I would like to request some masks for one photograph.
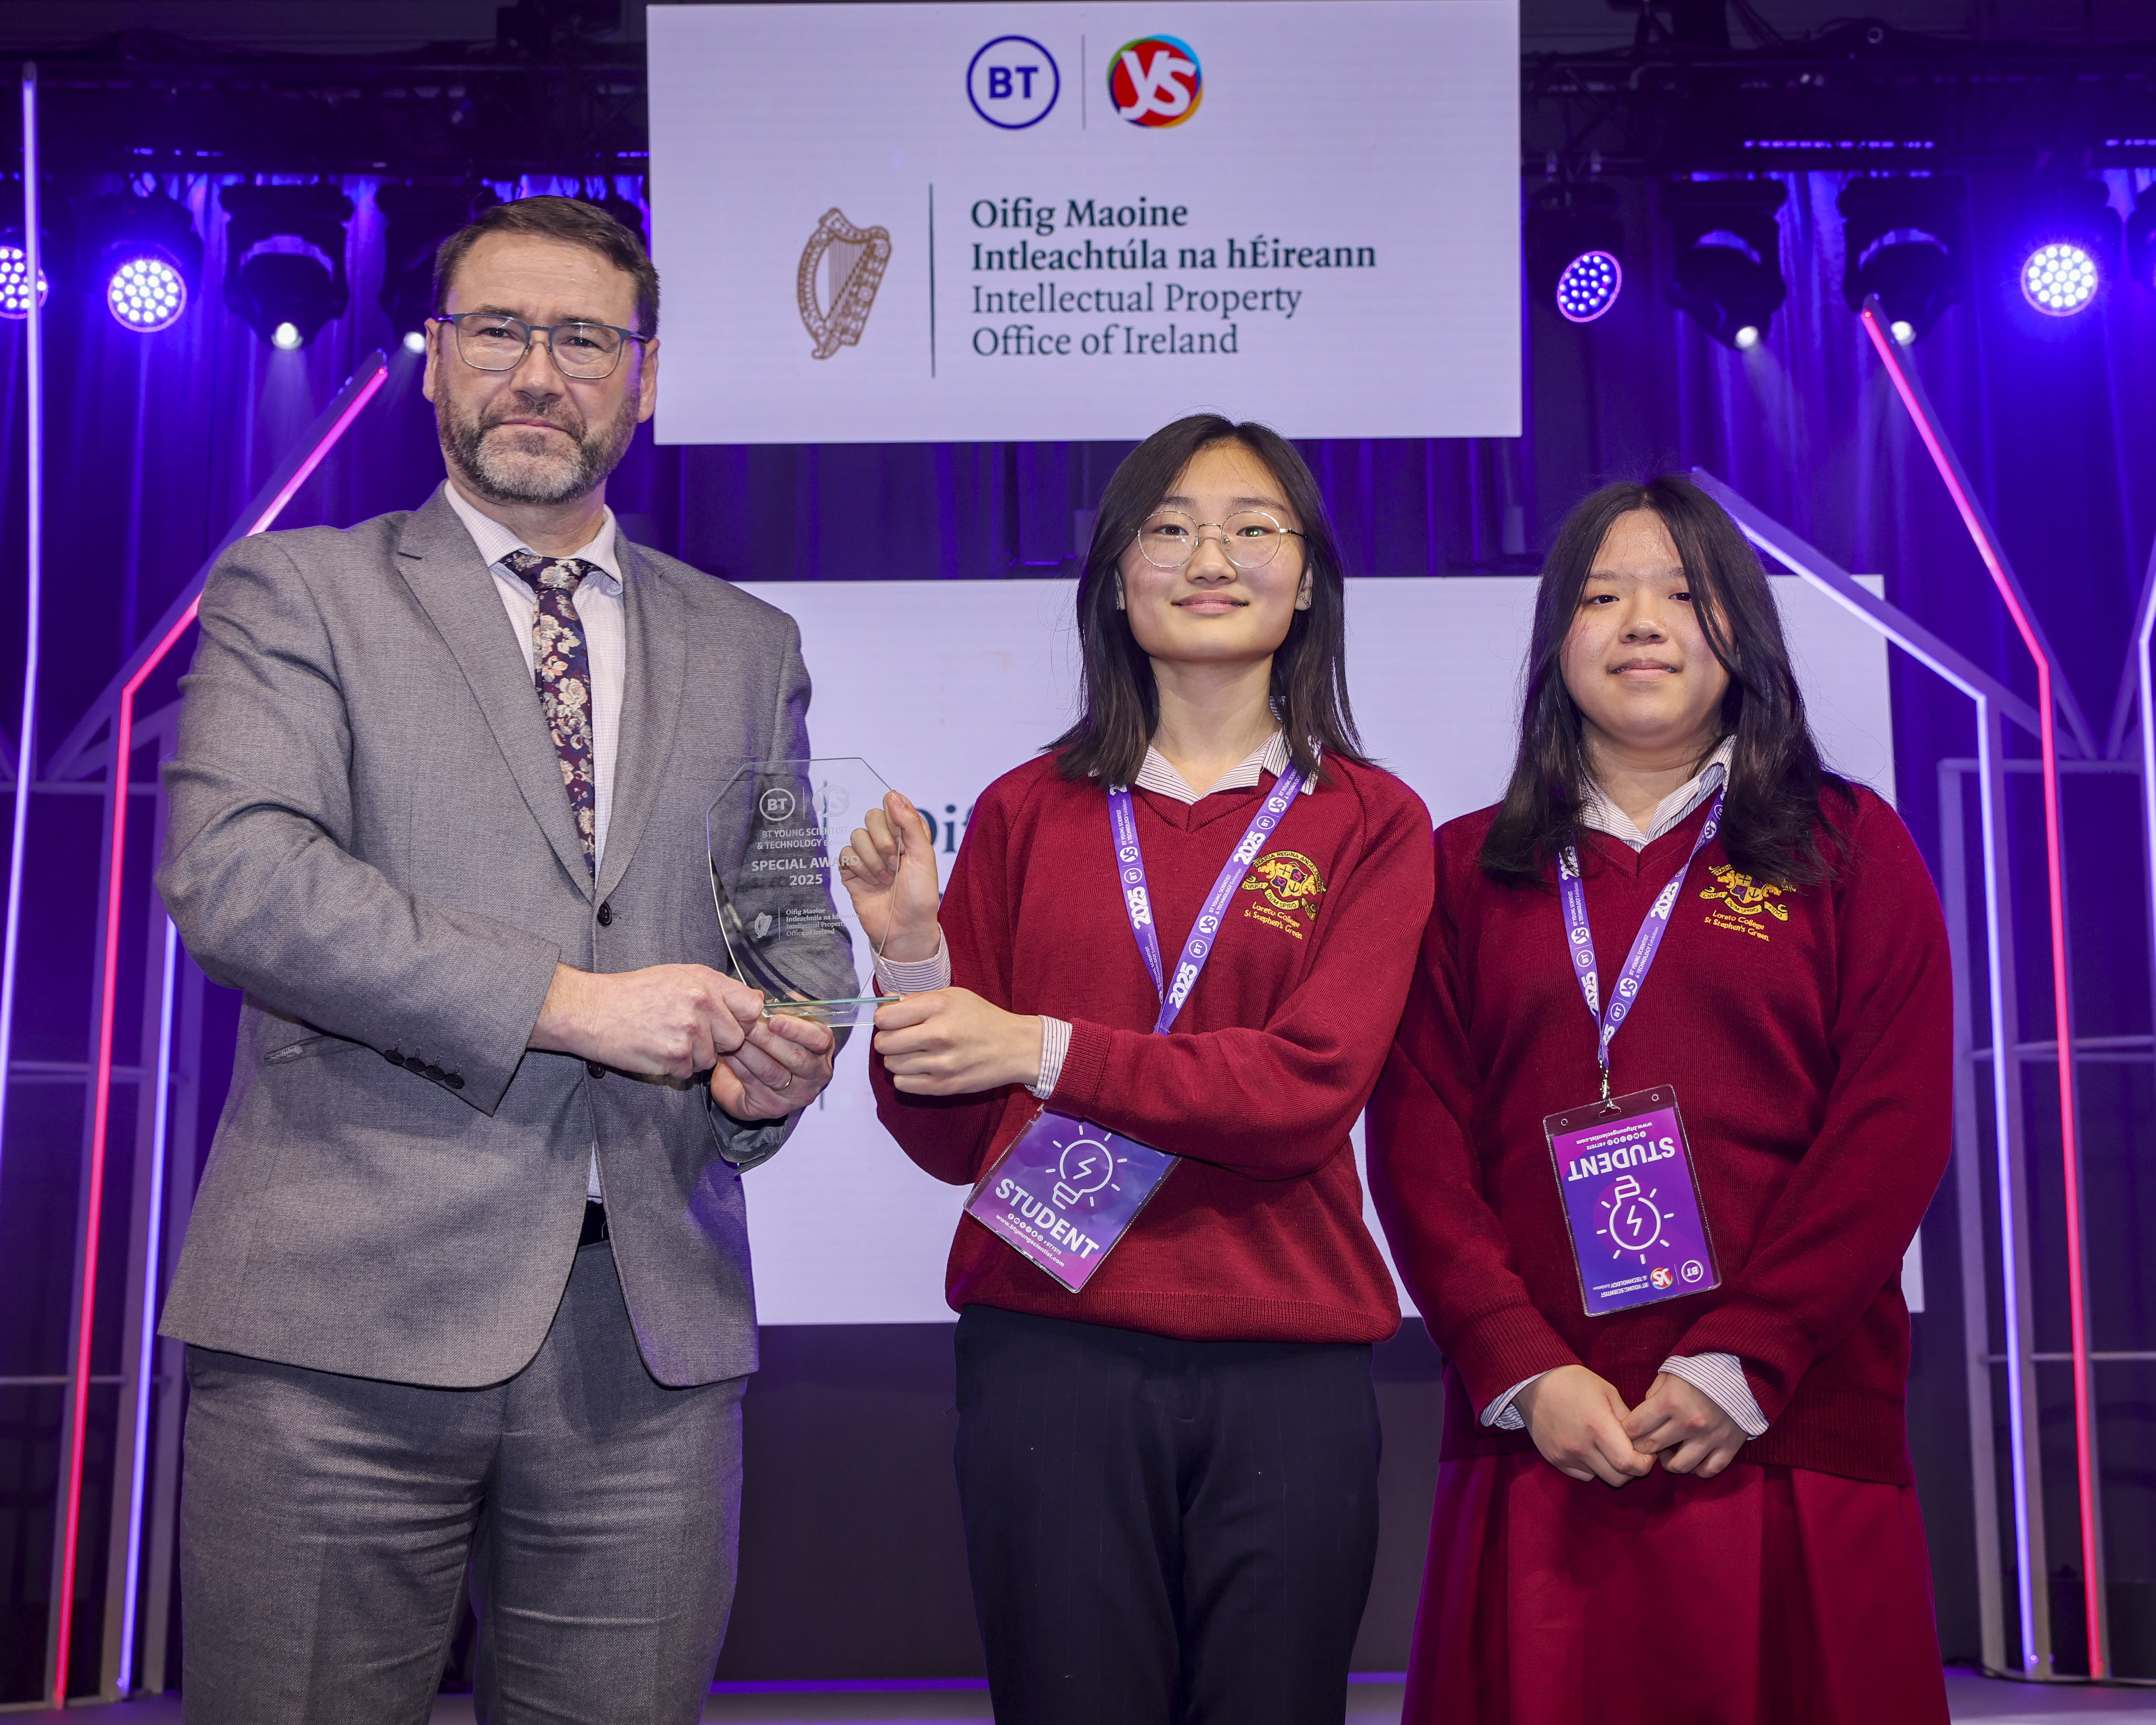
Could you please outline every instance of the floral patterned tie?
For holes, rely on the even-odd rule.
[[[551,735],[588,868],[596,872],[592,685],[588,648],[572,596],[583,579],[598,569],[583,559],[545,557],[521,549],[503,557],[503,564],[536,591],[538,608],[534,624],[534,679],[540,705]]]

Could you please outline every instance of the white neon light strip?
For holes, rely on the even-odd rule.
[[[172,1034],[178,940],[175,923],[165,917],[157,1052],[146,1249],[140,1313],[135,1420],[128,1507],[128,1535],[118,1666],[121,1692],[131,1692],[139,1597],[140,1566],[151,1383],[157,1343],[156,1330],[170,1095]]]
[[[0,949],[0,1157],[4,1157],[6,1106],[12,1070],[13,1035],[28,821],[34,772],[35,720],[41,661],[41,575],[44,504],[43,316],[38,290],[41,263],[36,65],[29,62],[22,72],[24,203],[28,308],[26,321],[26,578],[25,658],[4,922],[4,947]]]

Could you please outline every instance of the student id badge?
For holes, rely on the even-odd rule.
[[[1161,1184],[1178,1158],[1111,1132],[1044,1107],[983,1176],[965,1210],[1075,1294],[1080,1291]]]
[[[1718,1270],[1673,1088],[1666,1086],[1631,1093],[1545,1117],[1543,1123],[1565,1212],[1586,1315],[1597,1316],[1712,1289],[1719,1284]]]
[[[1081,1291],[1179,1158],[1117,1133],[1044,1107],[983,1177],[965,1210],[1075,1294]],[[1127,787],[1110,787],[1108,802],[1122,896],[1138,948],[1161,1002],[1153,1034],[1167,1034],[1212,954],[1228,905],[1250,865],[1306,783],[1291,766],[1281,774],[1224,865],[1178,956],[1172,979],[1165,972],[1152,915],[1134,809]]]

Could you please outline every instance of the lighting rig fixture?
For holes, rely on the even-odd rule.
[[[1837,200],[1844,221],[1844,295],[1851,311],[1861,311],[1868,295],[1879,296],[1895,339],[1906,347],[1929,333],[1948,306],[1964,297],[1969,280],[1965,186],[1955,177],[1852,177]]]
[[[0,316],[19,320],[28,317],[30,307],[28,288],[28,263],[23,234],[18,230],[0,234]],[[49,297],[50,277],[42,265],[38,271],[37,299],[42,305]]]
[[[2117,213],[2109,208],[2107,188],[2100,179],[2069,177],[2040,181],[2023,200],[2018,218],[2017,276],[2021,299],[2035,312],[2049,318],[2067,319],[2089,310],[2096,302],[2107,275],[2118,270],[2121,248],[2121,224]]]
[[[220,202],[228,213],[226,304],[271,346],[286,351],[304,347],[326,324],[343,313],[348,303],[345,228],[354,211],[351,201],[331,183],[290,186],[231,186],[220,193]]]
[[[24,200],[19,180],[0,184],[0,316],[11,319],[27,318],[30,307],[28,289],[28,264],[23,217]],[[53,240],[49,213],[47,221],[40,223],[41,244],[38,299],[40,305],[49,301],[52,276]]]
[[[439,309],[434,302],[433,277],[435,254],[441,243],[500,199],[487,187],[384,183],[377,194],[377,206],[386,218],[384,270],[379,301],[393,331],[408,352],[416,354],[424,352],[426,319]]]
[[[1664,208],[1671,228],[1675,254],[1671,299],[1717,341],[1742,352],[1759,346],[1788,291],[1780,266],[1780,229],[1778,213],[1787,196],[1783,182],[1769,179],[1676,180],[1666,187]]]
[[[2143,189],[2124,227],[2127,270],[2131,278],[2143,288],[2156,288],[2156,184]]]
[[[1524,241],[1529,288],[1537,303],[1553,306],[1567,321],[1582,325],[1599,320],[1615,305],[1623,289],[1624,226],[1616,212],[1615,188],[1598,180],[1547,184],[1533,194],[1525,223]]]
[[[174,199],[153,191],[146,195],[126,193],[100,199],[91,208],[89,227],[95,260],[87,279],[100,285],[107,310],[123,327],[147,334],[167,329],[183,314],[198,285],[204,249],[187,208]]]

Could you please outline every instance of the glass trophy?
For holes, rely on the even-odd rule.
[[[860,1024],[890,999],[876,993],[872,965],[883,944],[864,930],[839,871],[837,858],[854,829],[880,804],[890,788],[866,762],[855,757],[743,762],[706,814],[707,848],[714,901],[731,968],[737,978],[766,995],[765,1015],[791,1014],[837,1026]]]

